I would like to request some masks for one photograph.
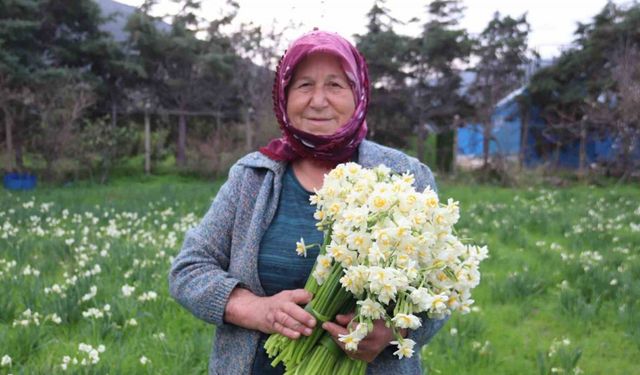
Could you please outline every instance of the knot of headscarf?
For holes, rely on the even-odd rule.
[[[291,161],[302,158],[312,158],[332,163],[338,163],[350,160],[367,133],[367,127],[365,119],[369,101],[370,87],[367,65],[363,56],[352,44],[337,34],[315,30],[304,35],[293,42],[281,58],[276,71],[272,94],[275,114],[283,134],[281,138],[272,140],[266,147],[262,147],[260,151],[271,159],[281,161]],[[350,82],[356,102],[355,111],[351,118],[332,135],[316,135],[300,130],[292,125],[287,115],[287,100],[286,89],[292,79],[296,66],[307,56],[313,53],[327,53],[338,57],[345,74]]]

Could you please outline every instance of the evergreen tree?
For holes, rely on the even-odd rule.
[[[541,113],[547,123],[544,132],[555,140],[557,149],[576,140],[580,141],[580,159],[579,168],[583,173],[585,169],[587,134],[605,134],[618,138],[618,151],[617,174],[628,173],[633,167],[630,158],[630,152],[640,137],[640,121],[637,114],[637,109],[640,104],[640,89],[640,70],[638,63],[640,44],[640,5],[636,4],[624,9],[610,2],[589,23],[579,24],[576,30],[575,47],[564,52],[552,66],[543,69],[533,76],[530,88],[532,103],[541,109]]]
[[[408,115],[409,92],[406,86],[405,79],[408,75],[403,71],[406,61],[408,38],[397,34],[392,28],[399,22],[392,17],[383,0],[376,0],[367,15],[368,21],[366,34],[356,36],[357,47],[365,56],[369,70],[372,91],[368,114],[369,136],[377,141],[399,147],[407,147],[405,134],[411,133],[411,119]]]
[[[426,132],[425,126],[429,124],[437,130],[437,143],[436,162],[439,170],[447,172],[451,170],[453,164],[454,144],[454,127],[458,118],[468,116],[470,112],[469,104],[464,99],[461,92],[461,66],[466,63],[471,52],[472,42],[464,29],[459,27],[458,22],[462,15],[463,9],[460,0],[437,0],[429,3],[428,8],[429,21],[425,23],[421,35],[412,40],[410,51],[415,81],[415,93],[413,107],[418,128],[418,154],[421,158]]]
[[[68,89],[62,82],[84,80],[92,87],[98,86],[104,65],[114,62],[111,57],[116,49],[110,36],[99,29],[103,20],[100,16],[100,10],[95,2],[88,0],[76,0],[72,1],[52,0],[31,1],[26,0],[3,1],[0,6],[0,73],[3,77],[1,90],[9,95],[3,95],[2,105],[5,121],[5,130],[9,151],[13,146],[14,137],[17,141],[16,158],[20,165],[21,147],[26,139],[32,139],[37,142],[38,136],[50,130],[56,133],[56,127],[62,126],[60,122],[53,121],[50,113],[26,110],[33,105],[51,108],[43,102],[61,95],[53,95],[52,90]],[[54,109],[58,111],[73,111],[85,106],[71,101],[63,101],[68,107]],[[46,158],[56,157],[62,153],[50,153],[40,150]],[[14,135],[14,127],[18,122],[20,125]],[[65,149],[62,145],[56,149]],[[36,118],[25,118],[30,115]]]
[[[42,57],[41,46],[37,38],[37,32],[40,26],[40,17],[38,5],[38,1],[34,0],[0,1],[0,107],[4,120],[4,134],[6,142],[6,169],[22,168],[22,147],[24,132],[23,125],[27,107],[32,98],[32,91],[30,87],[33,80],[33,73],[42,66]]]
[[[166,34],[155,27],[156,20],[148,15],[148,10],[152,7],[154,2],[147,2],[141,10],[130,19],[127,27],[131,34],[133,48],[137,51],[140,64],[144,69],[146,86],[166,112],[174,114],[178,117],[178,126],[176,152],[176,162],[179,167],[186,166],[187,117],[193,113],[201,113],[221,93],[229,86],[222,84],[232,69],[234,58],[228,38],[218,31],[221,26],[231,21],[234,11],[220,19],[211,22],[206,30],[203,26],[203,21],[198,15],[201,2],[193,0],[181,1],[181,11],[172,17],[171,30]],[[200,32],[207,33],[206,39],[197,37]],[[237,8],[237,4],[231,2],[232,8]]]
[[[470,89],[476,109],[476,115],[483,128],[483,154],[484,166],[488,167],[489,155],[489,146],[493,131],[492,115],[496,105],[502,98],[515,89],[522,85],[526,66],[531,61],[532,55],[529,49],[527,40],[530,29],[525,14],[515,19],[509,16],[501,17],[497,11],[493,18],[477,39],[474,54],[480,59],[474,69],[477,76]]]

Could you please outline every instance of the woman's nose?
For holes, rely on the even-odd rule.
[[[322,87],[318,87],[313,90],[310,102],[310,106],[314,108],[321,108],[326,107],[328,103],[325,91]]]

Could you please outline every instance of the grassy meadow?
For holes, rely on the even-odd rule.
[[[194,318],[167,295],[167,274],[171,259],[180,249],[184,231],[199,221],[221,183],[174,177],[155,177],[147,179],[120,179],[108,186],[82,185],[40,188],[32,192],[0,193],[0,374],[196,374],[205,373],[214,328]],[[506,189],[488,186],[441,185],[441,198],[451,197],[460,201],[462,219],[457,226],[458,234],[490,247],[490,258],[481,264],[482,282],[474,292],[475,307],[469,315],[456,315],[421,353],[426,374],[631,374],[639,372],[640,338],[640,187],[628,186]]]

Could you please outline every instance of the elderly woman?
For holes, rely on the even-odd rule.
[[[364,140],[367,130],[365,119],[369,98],[369,83],[367,67],[363,57],[348,41],[336,34],[314,30],[294,41],[281,60],[276,73],[273,92],[275,114],[283,132],[283,137],[272,141],[265,147],[240,159],[230,170],[228,180],[221,188],[201,224],[187,232],[182,250],[174,260],[170,274],[170,289],[172,296],[197,317],[217,326],[215,341],[209,364],[209,374],[258,374],[283,373],[283,368],[272,368],[263,348],[264,340],[272,333],[279,333],[294,339],[309,334],[318,323],[337,340],[339,334],[346,333],[350,315],[339,315],[334,322],[318,322],[303,307],[312,297],[303,287],[319,251],[312,248],[306,258],[295,256],[296,241],[302,236],[307,243],[322,243],[322,233],[315,229],[314,207],[309,204],[309,196],[322,186],[324,175],[340,162],[355,161],[367,168],[384,164],[398,173],[409,172],[414,174],[416,188],[422,190],[428,185],[435,189],[432,173],[425,165],[398,151]],[[382,321],[378,321],[373,331],[360,344],[356,352],[346,352],[350,356],[368,361],[368,374],[420,374],[421,370],[418,357],[398,361],[388,343],[394,339]],[[420,329],[406,333],[420,345],[426,344],[444,322],[426,319]]]

